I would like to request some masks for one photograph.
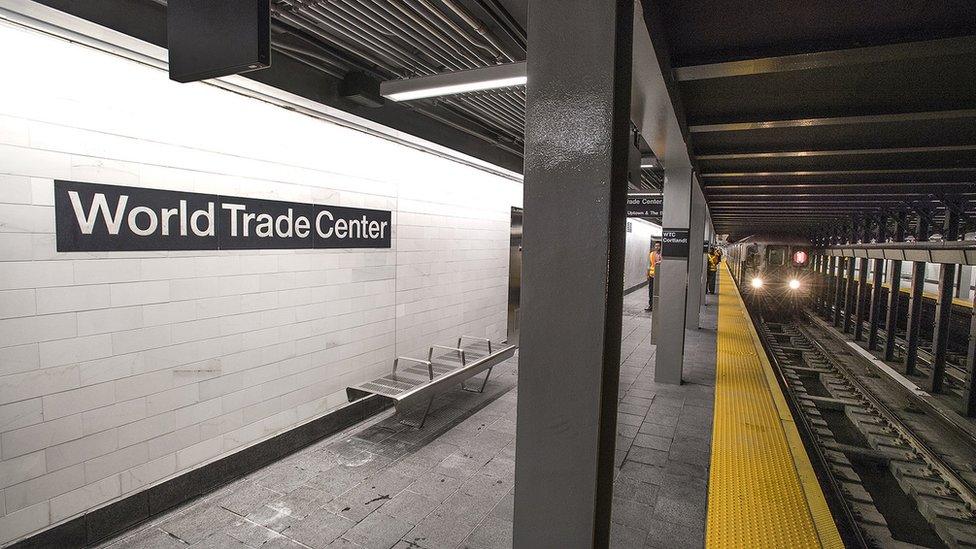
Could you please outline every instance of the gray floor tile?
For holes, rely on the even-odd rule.
[[[611,549],[632,549],[644,547],[646,535],[645,531],[617,523],[612,523],[611,528],[609,545]]]
[[[401,537],[414,527],[412,523],[379,513],[375,513],[368,516],[345,533],[342,537],[367,549],[386,549],[396,544]]]
[[[489,516],[480,524],[475,529],[461,545],[462,548],[471,549],[508,549],[512,547],[513,523],[509,520],[493,516]]]
[[[436,499],[419,494],[408,490],[404,490],[399,493],[381,507],[378,513],[393,517],[399,520],[415,525],[437,508],[440,502]]]
[[[193,549],[246,549],[247,547],[244,543],[224,533],[220,532],[208,536],[202,540],[188,546]]]
[[[159,525],[161,529],[189,544],[196,543],[234,523],[239,517],[226,509],[210,503],[202,503],[189,508],[183,513],[175,516]]]
[[[668,437],[646,434],[638,434],[634,440],[634,445],[637,446],[662,451],[667,451],[671,450],[672,440]]]
[[[693,528],[698,528],[704,524],[706,512],[707,485],[705,479],[695,479],[686,476],[666,475],[660,489],[654,511],[654,516],[664,521],[680,524]]]
[[[612,522],[641,530],[646,530],[648,518],[653,514],[654,507],[636,501],[632,501],[615,497],[613,501],[611,518]]]
[[[409,490],[425,496],[439,503],[444,500],[457,491],[461,484],[458,479],[433,472],[419,476],[412,484],[408,485]]]
[[[704,545],[704,528],[689,527],[681,524],[671,523],[652,518],[648,525],[648,530],[644,548],[650,549],[701,549]]]
[[[132,533],[106,547],[113,549],[185,549],[186,545],[166,532],[154,527],[149,527]]]
[[[318,509],[281,533],[285,536],[315,549],[326,547],[354,526],[356,522],[332,513],[324,509]]]

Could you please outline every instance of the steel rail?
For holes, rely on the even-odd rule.
[[[884,419],[889,422],[910,445],[917,452],[935,469],[942,475],[944,480],[953,488],[971,509],[976,509],[976,488],[963,479],[950,467],[922,440],[895,414],[871,390],[858,380],[849,368],[836,359],[834,352],[827,349],[820,341],[798,322],[795,326],[802,335],[830,362],[833,367],[845,377],[846,381],[856,388],[862,398],[869,402]],[[908,393],[912,399],[918,402],[925,403],[916,395]],[[963,431],[955,433],[968,438],[972,438],[968,432]]]

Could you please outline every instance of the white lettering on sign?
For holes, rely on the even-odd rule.
[[[315,221],[317,234],[323,238],[330,238],[334,235],[339,239],[350,238],[385,238],[388,222],[384,221],[369,220],[364,214],[361,219],[335,219],[331,212],[324,210],[318,214]],[[328,222],[323,226],[323,218],[327,218]]]
[[[55,181],[55,210],[58,251],[170,250],[324,248],[391,248],[391,211],[267,200],[62,181]]]
[[[85,213],[78,194],[75,190],[68,193],[80,228],[83,234],[92,234],[96,222],[100,211],[105,220],[109,234],[117,236],[128,198],[125,194],[119,197],[114,217],[110,217],[110,212],[105,195],[101,193],[95,194],[88,212]]]
[[[130,231],[139,236],[151,236],[162,226],[161,234],[165,236],[172,234],[171,222],[173,217],[178,217],[179,221],[178,235],[187,237],[187,202],[181,199],[179,208],[161,208],[159,214],[154,210],[146,206],[137,206],[125,213],[129,200],[129,195],[119,195],[113,216],[105,195],[101,193],[95,193],[87,211],[76,191],[69,191],[68,193],[79,228],[83,234],[92,234],[100,218],[109,235],[118,235],[124,218]],[[215,235],[214,214],[214,203],[209,202],[207,209],[195,210],[190,217],[190,226],[196,236],[211,236]],[[200,219],[207,223],[202,229],[199,224]]]

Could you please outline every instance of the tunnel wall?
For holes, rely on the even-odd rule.
[[[8,56],[0,97],[0,544],[28,535],[232,453],[325,414],[345,402],[344,387],[389,371],[395,355],[420,355],[430,343],[450,344],[460,333],[502,339],[506,329],[510,206],[521,206],[521,184],[459,162],[206,85],[170,83],[164,71],[52,37],[0,24],[0,50],[31,54]],[[113,252],[57,253],[52,188],[55,179],[289,201],[393,210],[392,249]]]

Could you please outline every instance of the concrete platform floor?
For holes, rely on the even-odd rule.
[[[484,394],[454,390],[437,399],[426,425],[420,431],[404,426],[390,411],[311,446],[157,518],[103,545],[112,548],[360,548],[506,548],[511,546],[514,482],[517,366],[515,358],[496,368]],[[714,388],[716,306],[712,295],[703,315],[703,330],[689,331],[684,386],[659,385],[653,382],[654,347],[650,343],[650,314],[643,312],[647,293],[639,290],[625,297],[617,454],[618,471],[614,488],[612,547],[661,549],[699,547],[703,545]]]

